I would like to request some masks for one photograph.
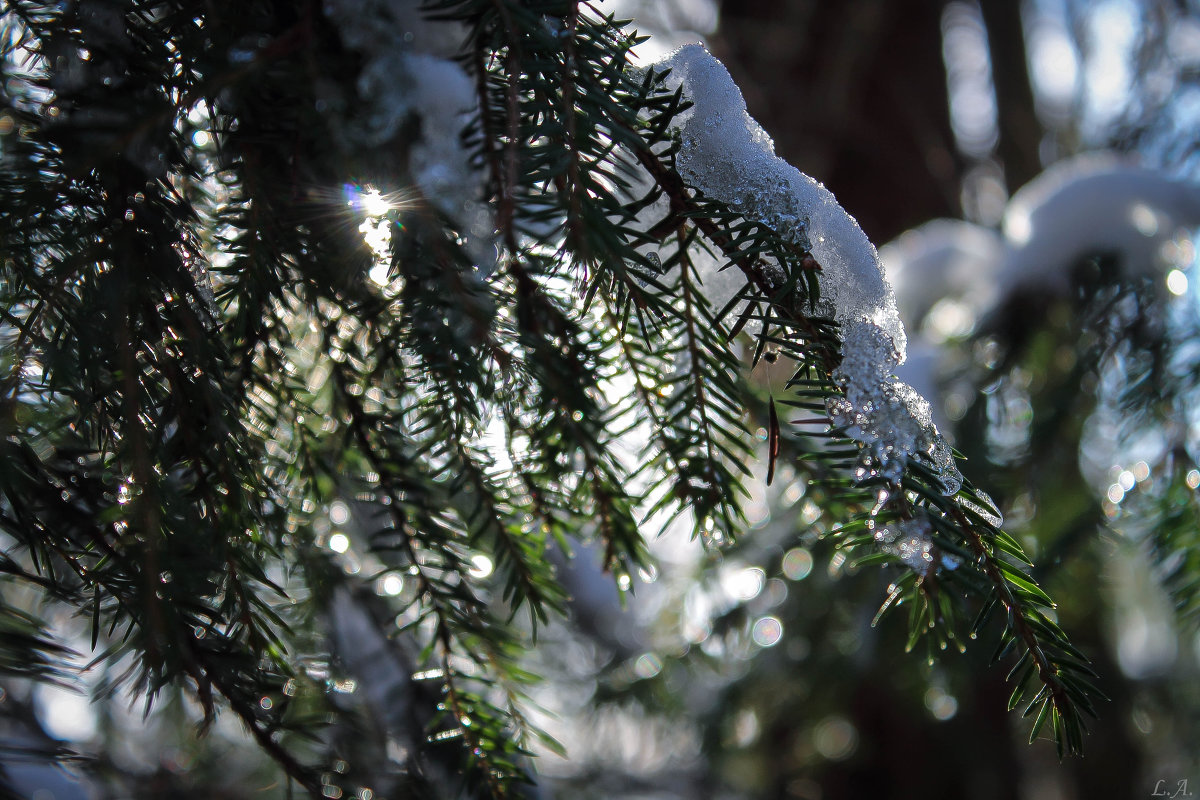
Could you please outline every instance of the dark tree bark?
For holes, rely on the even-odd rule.
[[[1019,3],[1012,0],[981,0],[981,8],[987,32],[998,111],[999,135],[997,154],[1003,166],[1007,185],[1010,194],[1036,176],[1041,170],[1039,147],[1043,131],[1036,115],[1034,98],[1028,70],[1027,55]]]
[[[722,3],[720,30],[712,43],[715,53],[727,63],[745,94],[749,110],[775,139],[777,152],[800,169],[825,182],[873,240],[881,244],[907,228],[937,216],[958,215],[961,164],[955,152],[949,118],[940,26],[942,3],[934,0],[910,3],[861,0],[833,3],[810,0],[742,0]]]

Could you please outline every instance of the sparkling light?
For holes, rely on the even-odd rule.
[[[381,582],[380,587],[383,594],[390,596],[395,596],[400,594],[403,589],[403,580],[400,576],[393,574],[388,574]]]
[[[385,194],[375,187],[346,184],[343,188],[343,194],[349,207],[362,214],[364,218],[358,228],[366,244],[374,256],[374,262],[368,273],[369,279],[378,287],[387,287],[391,282],[389,274],[390,260],[389,254],[394,226],[402,228],[399,222],[391,217],[390,212],[406,207],[401,193]]]
[[[494,565],[492,560],[487,555],[479,554],[474,556],[470,559],[473,566],[469,571],[470,576],[481,579],[487,577],[494,571]]]
[[[334,533],[329,540],[329,548],[337,553],[344,553],[349,549],[350,541],[348,537],[341,533]]]
[[[950,719],[957,713],[958,705],[956,698],[949,694],[939,687],[932,687],[925,693],[925,704],[931,715],[941,722]]]
[[[762,590],[766,580],[764,571],[757,567],[747,567],[749,568],[736,569],[725,572],[719,577],[723,590],[733,599],[743,601],[753,600]]]
[[[376,189],[372,188],[361,195],[361,206],[363,210],[368,216],[375,217],[380,217],[385,215],[392,209],[392,205],[383,194]]]
[[[820,754],[826,758],[833,761],[841,760],[852,754],[857,747],[858,737],[856,728],[847,720],[841,717],[835,716],[824,719],[813,732],[813,743]]]
[[[643,653],[636,661],[634,667],[634,674],[640,679],[646,679],[654,677],[662,670],[663,664],[662,660],[657,654],[651,653]]]
[[[1159,223],[1158,214],[1148,205],[1139,202],[1134,204],[1130,207],[1129,217],[1136,230],[1145,237],[1153,237],[1159,232]]]

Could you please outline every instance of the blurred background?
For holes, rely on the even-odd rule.
[[[1086,756],[1060,762],[1050,741],[1026,742],[1029,721],[1007,710],[1006,665],[989,665],[997,631],[988,629],[961,653],[906,652],[905,608],[875,619],[894,573],[852,566],[821,537],[846,516],[786,467],[768,490],[760,474],[747,508],[751,530],[731,549],[715,555],[672,528],[653,541],[658,568],[642,575],[626,605],[584,547],[562,568],[573,595],[570,621],[542,633],[529,669],[552,677],[534,690],[538,720],[565,745],[570,758],[538,753],[539,798],[803,798],[948,798],[1058,800],[1184,796],[1200,792],[1200,533],[1200,395],[1200,277],[1196,270],[1200,109],[1200,4],[1183,0],[891,0],[615,0],[598,4],[650,36],[637,53],[648,64],[685,42],[703,41],[727,66],[782,157],[825,183],[880,248],[910,334],[910,360],[901,376],[931,399],[940,428],[968,460],[964,471],[996,500],[1059,606],[1059,621],[1091,660],[1107,697],[1090,726]],[[126,697],[103,703],[111,678],[90,673],[85,693],[45,686],[5,697],[4,739],[52,749],[62,741],[93,755],[89,778],[36,765],[4,765],[11,779],[38,800],[84,797],[282,797],[274,772],[227,716],[202,740],[194,737],[195,708],[168,692],[148,717]],[[375,646],[350,635],[363,609],[376,613],[396,588],[380,584],[374,596],[344,602],[313,629],[340,631],[342,654]],[[331,508],[331,558],[356,572],[353,520],[344,506]],[[788,378],[763,366],[746,378],[748,404],[759,411]],[[337,684],[347,706],[372,703],[372,674],[360,655],[357,674]],[[361,758],[403,759],[404,742],[387,742],[387,751]]]
[[[1200,647],[1195,610],[1200,442],[1195,392],[1200,377],[1195,236],[1200,220],[1197,147],[1200,142],[1200,4],[1173,0],[996,0],[941,2],[774,0],[625,2],[612,4],[650,38],[638,50],[650,62],[685,42],[702,41],[726,64],[781,156],[827,185],[880,249],[909,332],[909,360],[900,376],[931,399],[939,427],[968,459],[963,471],[995,498],[1058,605],[1059,620],[1091,658],[1107,701],[1091,724],[1086,756],[1060,762],[1051,741],[1027,742],[1029,720],[1007,710],[1006,665],[989,665],[997,637],[982,634],[961,653],[906,653],[906,609],[895,610],[871,625],[893,576],[874,568],[855,571],[821,537],[837,520],[802,481],[759,485],[749,511],[753,530],[719,559],[671,532],[655,542],[661,563],[626,612],[577,601],[578,630],[595,630],[545,649],[562,679],[544,688],[544,702],[561,716],[546,723],[567,745],[573,759],[544,758],[545,796],[667,798],[1138,798],[1200,791]],[[750,407],[761,409],[787,377],[758,370],[749,379]]]

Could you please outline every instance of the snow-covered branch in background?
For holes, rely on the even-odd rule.
[[[1124,279],[1161,273],[1167,289],[1175,295],[1187,291],[1187,271],[1197,257],[1193,236],[1200,223],[1200,186],[1136,165],[1112,153],[1093,153],[1056,163],[1013,195],[1003,216],[1002,234],[961,220],[934,220],[905,233],[880,248],[880,257],[895,293],[901,318],[911,333],[909,358],[899,375],[926,393],[936,391],[938,365],[945,341],[973,333],[978,322],[1005,305],[1017,292],[1028,291],[1063,297],[1071,291],[1071,269],[1088,256],[1112,256]]]
[[[1069,270],[1080,259],[1092,255],[1116,255],[1123,270],[1131,271],[1180,266],[1178,256],[1163,249],[1182,230],[1200,226],[1200,186],[1122,161],[1113,154],[1097,153],[1057,163],[1014,194],[1004,215],[1005,254],[998,281],[1002,294],[1022,286],[1036,286],[1059,292],[1069,291]]]
[[[905,233],[879,250],[889,281],[895,288],[902,319],[911,330],[932,327],[934,335],[970,332],[937,317],[948,301],[960,306],[964,325],[1002,305],[1016,290],[1033,290],[1061,295],[1070,291],[1070,269],[1086,256],[1113,255],[1127,277],[1156,270],[1186,269],[1195,255],[1192,250],[1178,247],[1200,223],[1200,186],[1131,164],[1111,153],[1093,153],[1057,163],[1014,194],[1004,214],[1002,236],[988,229],[958,220],[935,220]]]

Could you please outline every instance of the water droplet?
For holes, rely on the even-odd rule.
[[[440,732],[433,734],[429,737],[429,741],[434,742],[439,742],[444,741],[462,736],[465,732],[463,728],[460,727]]]

